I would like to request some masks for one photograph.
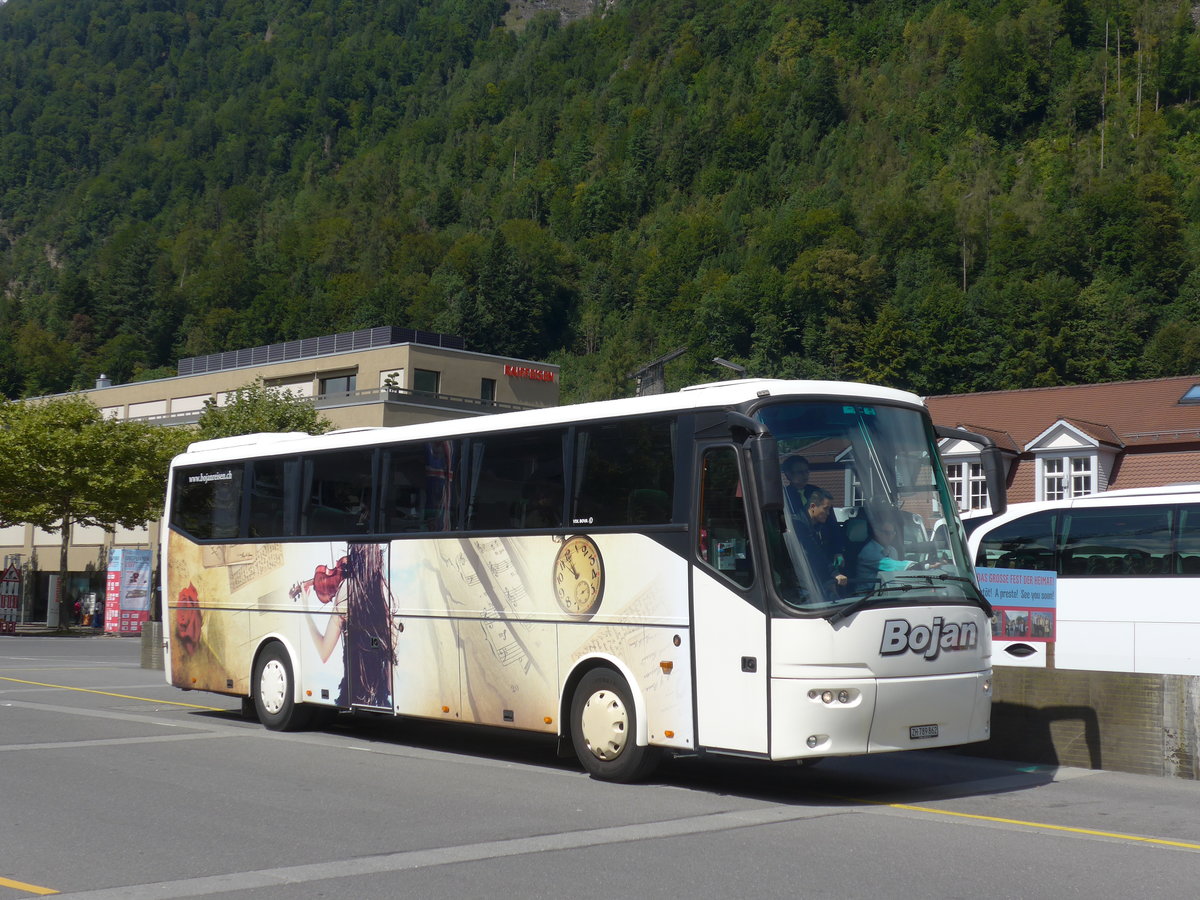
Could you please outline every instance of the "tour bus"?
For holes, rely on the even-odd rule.
[[[1068,499],[1016,504],[972,531],[968,542],[982,579],[988,569],[1013,569],[1054,574],[1057,585],[1052,604],[1040,608],[1045,623],[1040,633],[1031,626],[1037,622],[1016,619],[1016,634],[1006,629],[1006,610],[996,617],[995,663],[1029,667],[1046,667],[1050,662],[1049,646],[1053,645],[1053,667],[1063,669],[1142,673],[1200,675],[1200,611],[1195,600],[1200,589],[1200,483],[1112,491]],[[1038,617],[1040,609],[1021,610],[1021,602],[1013,602],[1018,612]]]
[[[865,545],[865,511],[932,520],[955,513],[935,444],[952,430],[935,429],[918,396],[896,390],[843,383],[745,379],[659,395],[392,428],[350,430],[323,435],[263,434],[197,442],[171,463],[162,553],[167,680],[176,687],[235,695],[271,730],[297,729],[347,709],[554,734],[593,777],[624,782],[644,776],[662,754],[719,753],[779,761],[946,746],[988,738],[991,696],[989,604],[979,592],[960,528],[938,546],[919,540],[897,548],[896,571],[868,582],[836,578],[814,548],[811,522],[786,499],[780,463],[802,454],[820,496],[864,512],[844,527],[843,566]],[[995,488],[1003,486],[995,448],[984,451]]]

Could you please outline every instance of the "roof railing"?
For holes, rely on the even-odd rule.
[[[481,414],[532,409],[537,407],[528,405],[441,393],[391,387],[377,389],[329,392],[305,399],[319,409],[371,404],[380,402],[426,406],[441,406]],[[203,410],[183,411],[128,417],[132,421],[173,426],[195,424],[200,420]]]

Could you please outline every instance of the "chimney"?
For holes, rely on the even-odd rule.
[[[112,385],[111,381],[105,373],[101,373],[97,379],[95,385],[95,389],[101,389],[111,387]]]

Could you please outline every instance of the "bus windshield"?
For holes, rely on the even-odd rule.
[[[977,589],[953,501],[937,455],[934,435],[924,415],[917,409],[849,401],[791,402],[762,408],[757,414],[777,440],[785,500],[783,515],[767,512],[764,521],[775,594],[790,612],[806,612],[840,618],[869,604],[985,603]]]

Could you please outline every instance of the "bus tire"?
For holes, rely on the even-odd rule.
[[[252,684],[254,701],[259,720],[267,729],[277,731],[290,731],[305,728],[311,717],[311,709],[294,702],[294,675],[288,654],[280,643],[272,643],[262,650],[255,665]]]
[[[573,694],[571,712],[571,737],[576,754],[587,773],[599,780],[626,783],[638,780],[650,774],[659,761],[660,754],[657,748],[638,745],[636,741],[637,729],[636,714],[630,690],[622,677],[610,668],[598,668],[585,673]]]

